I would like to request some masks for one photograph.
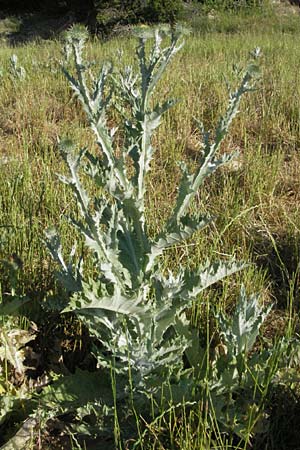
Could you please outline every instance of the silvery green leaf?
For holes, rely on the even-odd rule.
[[[147,310],[145,307],[141,307],[139,299],[132,299],[121,294],[119,290],[115,288],[115,292],[110,296],[101,295],[101,285],[98,283],[91,280],[87,283],[83,282],[83,293],[77,293],[73,295],[72,306],[66,308],[63,312],[67,312],[71,310],[82,315],[99,314],[103,314],[104,311],[109,311],[117,314],[121,314],[130,316],[139,314],[141,317],[146,314]]]
[[[185,355],[188,361],[191,368],[193,368],[194,376],[197,377],[205,371],[205,359],[207,355],[207,349],[200,346],[199,331],[195,327],[191,325],[190,321],[186,318],[186,314],[184,313],[179,315],[177,313],[176,319],[174,325],[174,330],[178,336],[184,336],[191,343],[185,350]]]
[[[247,68],[248,73],[252,76],[250,77],[257,77],[259,76],[261,72],[260,71],[260,67],[256,64],[250,64]]]
[[[261,57],[262,51],[261,53],[261,48],[259,47],[257,47],[253,49],[254,50],[250,52],[250,55],[255,59],[259,59],[257,58]]]
[[[67,271],[67,266],[62,255],[62,248],[60,238],[55,228],[50,228],[45,231],[46,240],[45,238],[45,243],[52,256],[53,259],[58,262],[64,271]]]
[[[33,300],[28,297],[22,297],[17,296],[19,297],[10,297],[8,301],[4,303],[0,301],[0,316],[12,316],[19,315],[22,307],[27,304],[27,303],[32,301]]]
[[[74,45],[79,45],[77,44],[83,45],[87,40],[89,36],[88,29],[84,26],[80,24],[73,24],[64,35],[64,38],[67,43]]]
[[[230,261],[229,262],[219,261],[220,262],[208,263],[204,266],[200,267],[197,271],[192,271],[186,270],[185,275],[185,285],[181,292],[182,299],[194,299],[204,290],[211,286],[217,282],[222,280],[226,277],[231,275],[247,267],[247,264],[242,262]]]
[[[10,60],[13,65],[16,66],[18,62],[18,58],[17,55],[13,54],[12,56],[11,54]]]
[[[59,404],[62,410],[70,411],[74,411],[77,406],[81,406],[85,404],[89,401],[94,401],[101,398],[106,403],[112,402],[111,387],[111,381],[107,374],[100,372],[90,372],[77,369],[75,373],[56,380],[50,385],[46,387],[38,397],[42,406],[48,409]]]
[[[260,304],[258,295],[253,295],[247,297],[244,286],[242,286],[239,300],[236,306],[233,316],[229,319],[221,313],[218,317],[219,324],[221,333],[225,340],[225,343],[229,352],[233,355],[245,354],[251,350],[259,333],[260,328],[271,309],[272,305],[265,307]]]
[[[155,29],[145,25],[141,25],[141,26],[133,28],[133,34],[137,37],[141,39],[147,40],[153,38],[155,34]]]
[[[28,417],[23,423],[19,429],[11,439],[2,446],[1,446],[0,450],[20,450],[24,449],[29,448],[33,440],[37,438],[38,434],[37,429],[40,425],[38,418],[32,417]],[[21,406],[23,407],[24,400]],[[18,403],[19,398],[16,402]]]
[[[231,161],[236,155],[234,154],[225,154],[218,158],[213,157],[215,150],[213,147],[209,147],[204,155],[196,172],[191,175],[185,165],[182,165],[182,178],[179,187],[178,195],[176,200],[176,204],[173,212],[167,224],[168,229],[172,229],[174,224],[178,223],[185,214],[192,201],[205,179],[212,174],[223,165]]]
[[[10,59],[10,71],[12,79],[16,81],[16,80],[21,81],[25,80],[26,76],[26,71],[23,67],[18,64],[18,59],[17,55],[13,54]]]
[[[32,332],[26,330],[22,330],[17,328],[6,330],[4,326],[0,330],[0,360],[4,361],[8,361],[14,368],[18,376],[24,376],[26,368],[24,362],[25,358],[25,354],[24,350],[25,344],[32,340],[33,338]]]
[[[155,106],[153,110],[149,116],[149,121],[148,130],[151,134],[160,124],[160,122],[162,118],[162,115],[171,108],[178,103],[178,101],[173,99],[169,99],[162,104],[162,105],[158,104]]]
[[[211,383],[211,389],[213,390],[219,395],[223,393],[228,394],[228,392],[233,391],[236,389],[239,384],[240,377],[239,374],[238,370],[235,364],[230,364],[232,365],[227,364],[226,369],[222,372],[220,374],[217,381],[215,383]]]
[[[112,65],[107,63],[102,66],[99,75],[97,79],[94,84],[94,90],[92,93],[92,97],[95,117],[99,117],[98,121],[109,104],[111,99],[112,91],[107,95],[104,94],[104,89],[106,85],[108,76],[112,73]]]
[[[97,214],[93,217],[87,214],[86,215],[86,222],[76,220],[72,218],[70,220],[74,227],[76,227],[85,239],[85,244],[97,257],[98,267],[100,271],[110,282],[130,286],[132,282],[130,274],[127,268],[123,266],[119,259],[118,242],[114,242],[112,234],[108,231],[108,233],[103,232],[99,233],[100,228],[98,222]],[[110,217],[111,222],[116,220],[116,217],[114,215]],[[118,228],[114,222],[114,229],[117,233]],[[115,239],[117,239],[117,235],[115,233]]]
[[[194,215],[195,216],[186,215],[185,217],[181,218],[180,222],[175,224],[171,227],[169,232],[167,231],[160,234],[157,239],[152,245],[150,251],[148,255],[148,260],[147,271],[151,268],[154,262],[156,257],[162,254],[164,250],[170,247],[178,244],[185,241],[191,237],[195,232],[201,230],[212,222],[212,218],[208,216]]]
[[[54,261],[58,263],[60,267],[60,271],[56,274],[58,278],[68,292],[75,292],[81,290],[82,262],[82,258],[79,258],[78,262],[75,261],[75,246],[71,251],[68,264],[66,264],[62,254],[62,248],[60,238],[56,230],[53,228],[45,231],[45,243]]]

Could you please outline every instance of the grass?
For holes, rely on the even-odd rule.
[[[197,16],[192,19],[193,33],[161,84],[157,97],[169,94],[181,100],[167,115],[155,138],[157,153],[149,181],[148,217],[154,234],[172,206],[179,174],[177,161],[184,160],[193,165],[199,156],[199,138],[194,123],[194,116],[203,121],[207,128],[213,128],[227,101],[226,80],[234,84],[233,63],[243,64],[254,47],[262,47],[262,77],[259,89],[243,102],[240,114],[234,123],[221,151],[239,150],[236,164],[223,169],[207,183],[199,193],[196,207],[217,216],[215,223],[190,242],[168,252],[164,267],[175,267],[184,262],[193,267],[207,258],[233,257],[251,262],[250,267],[207,294],[207,302],[214,302],[221,309],[231,310],[242,282],[248,292],[261,292],[264,302],[274,302],[273,311],[264,328],[264,335],[271,340],[299,333],[299,315],[300,167],[300,84],[299,80],[300,52],[299,46],[300,24],[298,15],[230,15],[223,13],[210,18]],[[57,179],[56,172],[62,173],[62,163],[57,146],[57,136],[68,135],[81,145],[93,147],[93,141],[84,116],[59,69],[60,42],[50,41],[42,43],[34,43],[12,49],[4,44],[0,49],[4,75],[0,88],[0,259],[10,265],[14,253],[23,261],[22,268],[18,273],[20,291],[31,297],[31,319],[43,322],[39,302],[59,289],[53,279],[53,264],[42,243],[44,230],[50,226],[61,223],[65,211],[76,207],[70,194]],[[205,422],[198,421],[198,429],[190,427],[198,418],[187,408],[178,424],[174,410],[149,427],[147,437],[143,437],[145,448],[227,449],[248,448],[217,428],[213,434],[205,428]],[[269,418],[269,432],[256,431],[256,449],[297,449],[297,434],[288,429],[287,418],[291,410],[295,432],[299,423],[299,392],[292,387],[288,397],[274,392],[274,399],[266,399],[266,414]],[[116,65],[120,65],[116,50],[122,48],[124,63],[132,59],[133,40],[114,40],[106,42],[90,42],[88,51],[99,60],[111,58]],[[8,76],[9,58],[13,52],[26,71],[26,79],[17,83]],[[1,263],[1,289],[4,294],[9,289],[6,265]],[[67,224],[62,224],[62,233],[65,245],[71,248],[73,241]],[[201,322],[202,312],[195,307],[194,317]]]

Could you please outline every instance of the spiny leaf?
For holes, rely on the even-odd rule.
[[[38,397],[42,405],[47,408],[59,405],[62,411],[67,410],[74,410],[78,407],[87,403],[88,402],[100,399],[106,404],[113,402],[113,399],[111,389],[111,379],[104,373],[83,371],[78,369],[74,374],[58,379],[50,385],[46,387]]]
[[[7,331],[3,326],[0,330],[0,360],[4,361],[5,360],[9,362],[14,368],[16,372],[19,376],[24,374],[26,369],[24,363],[25,356],[24,349],[25,344],[32,340],[32,334],[30,331],[22,330],[16,328]]]
[[[73,311],[74,312],[83,315],[101,315],[108,311],[129,316],[138,316],[142,319],[148,310],[144,307],[141,307],[139,298],[132,299],[121,294],[119,290],[115,288],[114,294],[110,296],[106,296],[101,293],[101,284],[89,279],[89,283],[83,282],[83,288],[84,294],[80,293],[74,294],[71,304],[63,312]]]
[[[224,337],[229,352],[233,355],[244,354],[251,350],[259,333],[260,328],[271,309],[272,305],[265,307],[259,303],[259,295],[253,295],[247,297],[244,286],[242,286],[239,300],[237,304],[232,318],[228,318],[223,314],[219,314],[218,318],[222,336]]]
[[[220,262],[208,263],[204,266],[200,267],[197,271],[194,272],[186,270],[185,274],[185,278],[186,288],[182,294],[190,297],[188,298],[197,296],[201,292],[217,282],[243,269],[248,265],[242,262],[230,261],[229,262],[219,261]]]

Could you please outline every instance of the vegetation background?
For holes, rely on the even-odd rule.
[[[23,365],[17,370],[9,360],[2,334],[0,384],[1,401],[17,393],[21,401],[0,423],[0,444],[4,447],[26,417],[22,412],[22,396],[29,387],[47,384],[47,377],[72,374],[77,368],[93,370],[95,363],[91,355],[91,340],[87,329],[72,315],[62,316],[45,308],[45,304],[65,295],[55,278],[56,267],[42,243],[45,229],[53,225],[59,226],[65,248],[71,250],[73,241],[68,224],[60,220],[68,210],[77,211],[77,206],[67,187],[58,182],[56,174],[63,171],[58,145],[58,136],[68,136],[81,146],[87,146],[94,151],[95,146],[87,121],[60,70],[61,52],[60,33],[76,21],[84,23],[103,39],[91,38],[87,47],[89,58],[112,60],[116,67],[120,66],[119,50],[123,53],[124,63],[132,63],[134,43],[130,33],[132,22],[181,21],[192,30],[180,55],[172,64],[155,95],[159,98],[169,93],[180,101],[165,117],[154,141],[157,152],[150,175],[147,210],[151,233],[155,235],[174,202],[179,174],[178,161],[182,160],[192,166],[198,163],[201,139],[194,121],[195,116],[202,120],[207,129],[213,129],[227,102],[227,82],[235,83],[235,74],[248,58],[249,52],[258,46],[262,49],[262,75],[258,90],[243,100],[240,113],[222,146],[221,152],[238,151],[238,158],[207,181],[197,198],[197,207],[215,216],[217,220],[194,239],[169,250],[164,261],[165,269],[187,264],[192,270],[201,260],[234,258],[249,262],[248,268],[206,292],[199,307],[195,305],[191,313],[212,352],[221,345],[209,311],[214,307],[223,312],[232,313],[242,283],[248,293],[259,292],[263,303],[273,305],[255,347],[270,347],[285,340],[297,340],[299,333],[299,279],[300,181],[299,177],[300,113],[299,52],[300,22],[299,7],[288,2],[222,1],[190,2],[166,1],[140,2],[6,2],[2,0],[0,27],[1,82],[0,89],[0,265],[2,301],[6,305],[11,297],[27,298],[26,306],[13,322],[12,329],[30,333],[31,340],[18,342],[20,334],[14,334],[14,346]],[[295,349],[295,362],[281,371],[282,377],[276,388],[267,390],[260,405],[259,421],[252,426],[248,441],[241,441],[236,434],[203,426],[202,413],[188,418],[182,413],[146,427],[150,436],[143,442],[144,448],[176,448],[273,449],[297,450],[300,411],[299,363]],[[68,427],[73,418],[67,415],[47,423],[46,432],[39,429],[30,442],[33,448],[99,448],[104,442],[79,442]],[[1,332],[6,329],[8,318],[3,314]],[[118,117],[112,114],[111,123],[117,123]],[[197,437],[206,436],[201,443]]]

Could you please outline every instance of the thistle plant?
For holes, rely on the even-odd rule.
[[[14,81],[22,81],[26,79],[26,71],[23,66],[20,65],[18,59],[17,55],[13,54],[10,58],[10,71],[11,79]]]
[[[173,29],[136,29],[138,41],[136,53],[139,65],[139,74],[129,67],[117,74],[110,64],[103,64],[97,77],[93,76],[91,64],[84,60],[84,47],[88,36],[83,28],[73,27],[66,36],[66,60],[72,59],[74,63],[74,75],[64,66],[64,72],[74,92],[82,104],[100,151],[95,156],[85,148],[77,150],[75,145],[67,139],[60,141],[61,152],[68,168],[69,176],[58,176],[72,190],[78,204],[80,217],[69,216],[70,225],[84,238],[89,255],[76,258],[75,246],[67,263],[64,258],[60,238],[55,230],[48,230],[46,243],[54,259],[59,265],[58,277],[69,294],[68,303],[60,305],[61,313],[73,312],[88,326],[90,333],[102,344],[94,349],[99,366],[108,373],[113,369],[117,385],[115,406],[126,399],[141,407],[150,399],[160,401],[163,389],[165,397],[179,402],[191,395],[203,365],[203,354],[196,331],[190,324],[186,313],[206,288],[243,268],[246,264],[234,261],[221,261],[207,262],[195,270],[180,268],[175,272],[162,270],[162,258],[165,250],[186,240],[212,222],[211,216],[191,212],[193,200],[204,180],[221,166],[234,158],[233,154],[217,155],[220,145],[237,113],[242,96],[253,90],[258,67],[253,63],[248,66],[238,88],[230,93],[227,110],[220,120],[214,133],[206,132],[198,121],[199,129],[203,136],[203,149],[198,167],[192,172],[186,164],[181,164],[181,179],[173,211],[155,238],[149,236],[145,212],[145,195],[147,187],[147,177],[155,151],[152,145],[152,138],[165,113],[175,104],[175,100],[167,100],[162,103],[154,103],[153,96],[157,85],[171,61],[183,45],[183,31],[180,27]],[[108,111],[114,105],[122,119],[122,147],[118,149],[115,138],[119,131],[108,126]],[[89,177],[94,188],[93,196],[83,182],[83,173]],[[85,268],[85,258],[92,260],[94,274],[89,274]],[[148,52],[148,40],[153,40],[153,45]],[[184,365],[183,354],[189,363]],[[164,47],[164,39],[170,42]],[[260,325],[259,319],[254,325]]]

